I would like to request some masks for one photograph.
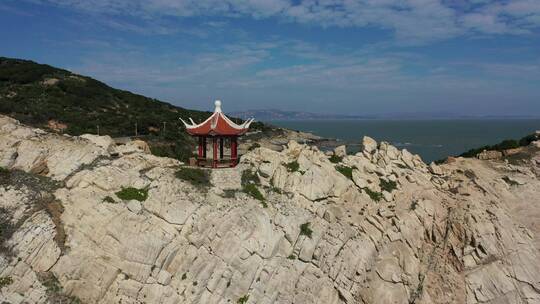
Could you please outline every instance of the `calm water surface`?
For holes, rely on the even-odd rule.
[[[348,144],[352,144],[349,148],[353,150],[359,147],[354,145],[359,143],[364,135],[370,136],[378,141],[387,141],[401,149],[405,148],[410,151],[418,154],[427,162],[444,158],[450,155],[458,155],[467,150],[489,144],[494,144],[506,139],[518,139],[532,133],[536,130],[540,130],[540,119],[497,119],[490,120],[484,119],[482,120],[362,120],[282,121],[270,121],[271,124],[296,130],[311,132],[320,136],[330,138],[336,138],[344,141]]]

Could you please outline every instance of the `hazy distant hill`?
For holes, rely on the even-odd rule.
[[[321,114],[308,112],[292,111],[286,111],[275,109],[263,109],[261,110],[251,110],[231,113],[234,117],[247,118],[252,117],[260,121],[285,120],[321,120],[358,119],[364,119],[375,118],[371,116],[351,115],[329,114]]]
[[[189,148],[193,140],[183,130],[183,125],[179,122],[178,117],[191,117],[196,121],[201,121],[207,118],[211,113],[185,109],[151,98],[112,88],[105,84],[89,77],[78,75],[62,69],[25,60],[0,57],[0,113],[13,117],[28,125],[64,132],[73,135],[79,135],[85,133],[97,133],[98,127],[100,135],[110,135],[114,137],[135,135],[136,125],[138,135],[145,135],[153,150],[158,154],[183,158],[190,154]],[[263,128],[262,123],[254,123],[251,128]]]

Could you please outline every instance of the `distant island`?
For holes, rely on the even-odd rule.
[[[539,118],[538,116],[524,115],[468,115],[445,112],[408,112],[392,113],[378,114],[360,115],[324,113],[318,113],[299,111],[290,111],[275,109],[254,109],[243,111],[231,112],[231,116],[245,119],[250,118],[254,118],[259,121],[301,120],[349,120],[372,119],[524,119]]]

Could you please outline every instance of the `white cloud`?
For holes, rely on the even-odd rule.
[[[510,2],[466,0],[460,2],[437,0],[305,0],[293,4],[292,0],[84,0],[26,0],[35,2],[48,3],[96,13],[140,16],[146,18],[164,16],[224,16],[228,17],[247,16],[254,18],[266,18],[273,17],[286,21],[325,27],[360,27],[371,26],[393,31],[400,41],[408,43],[422,43],[471,33],[499,34],[504,33],[517,34],[528,33],[531,29],[540,27],[540,0],[514,0]],[[457,7],[456,3],[462,3]]]

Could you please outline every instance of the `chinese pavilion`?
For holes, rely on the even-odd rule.
[[[250,119],[239,125],[230,120],[227,116],[224,115],[221,109],[221,101],[216,100],[214,113],[202,123],[197,124],[189,117],[190,124],[180,118],[186,128],[186,130],[190,135],[198,137],[198,151],[197,166],[210,166],[214,168],[223,167],[235,167],[238,161],[238,155],[237,151],[238,145],[237,138],[247,132],[250,124],[254,121]],[[207,158],[207,140],[209,137],[212,141],[212,159]],[[226,158],[224,154],[224,146],[226,140],[230,148],[230,154]],[[218,141],[219,143],[219,159],[218,156]]]

